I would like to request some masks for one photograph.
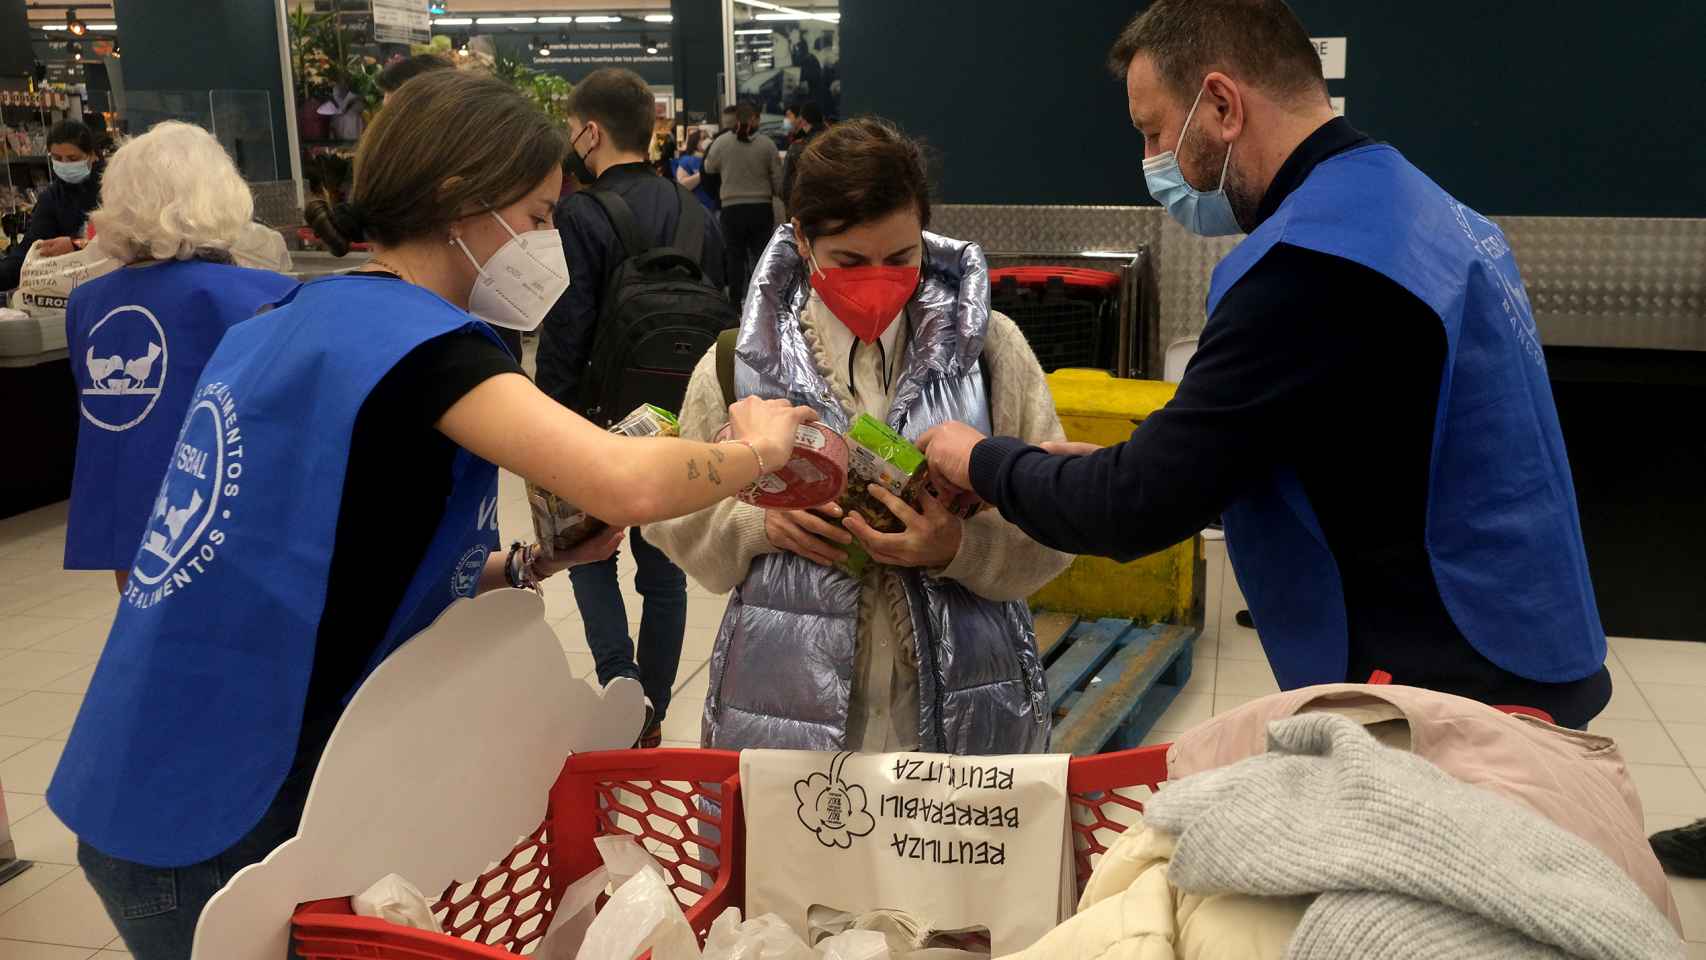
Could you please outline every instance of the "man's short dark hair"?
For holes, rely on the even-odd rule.
[[[375,79],[376,85],[387,94],[395,92],[403,83],[421,74],[440,69],[454,69],[455,65],[448,59],[440,55],[429,53],[421,53],[393,63],[383,69]]]
[[[1192,99],[1206,74],[1218,69],[1235,78],[1286,97],[1327,96],[1320,59],[1302,24],[1283,0],[1156,0],[1126,26],[1110,49],[1109,64],[1115,75],[1123,79],[1136,56],[1148,54],[1164,84],[1182,99]]]
[[[784,116],[800,116],[800,107],[793,105],[789,105],[784,110]]]
[[[816,102],[807,102],[800,108],[799,115],[815,129],[820,128],[824,122],[824,118],[822,110]]]
[[[602,127],[618,150],[631,153],[649,152],[655,125],[655,110],[653,94],[644,80],[632,71],[620,68],[605,68],[593,72],[573,87],[568,100],[568,113],[583,123],[596,122]]]

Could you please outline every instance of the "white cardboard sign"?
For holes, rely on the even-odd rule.
[[[1348,37],[1325,37],[1323,38],[1311,38],[1311,42],[1321,60],[1324,78],[1329,80],[1346,78],[1346,52]]]
[[[1067,757],[1063,755],[979,757],[912,753],[866,754],[749,750],[741,754],[742,795],[747,832],[746,888],[748,917],[775,912],[810,943],[814,914],[902,910],[934,931],[988,930],[994,957],[1025,949],[1059,923],[1072,901],[1062,890],[1069,859],[1065,853]]]
[[[643,694],[637,681],[621,678],[602,691],[573,677],[558,639],[543,618],[543,602],[532,592],[505,589],[453,603],[434,623],[386,659],[358,690],[335,728],[315,774],[298,834],[260,862],[240,871],[208,904],[197,927],[192,960],[273,960],[285,956],[291,914],[301,902],[358,894],[386,874],[397,873],[434,897],[453,881],[469,881],[509,851],[543,820],[549,791],[569,753],[628,747],[644,722]]]

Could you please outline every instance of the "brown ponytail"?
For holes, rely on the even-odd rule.
[[[738,138],[741,142],[749,142],[759,126],[759,112],[753,104],[743,102],[736,107],[736,124],[735,131]]]

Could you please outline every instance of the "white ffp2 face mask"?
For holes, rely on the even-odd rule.
[[[518,234],[493,210],[492,215],[513,238],[496,251],[482,267],[459,237],[455,241],[479,272],[469,296],[469,313],[492,325],[525,332],[536,329],[550,309],[570,286],[570,278],[559,232],[555,229],[541,229]]]

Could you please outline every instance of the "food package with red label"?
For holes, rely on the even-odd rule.
[[[536,535],[541,547],[541,555],[547,559],[553,558],[557,552],[570,549],[606,529],[608,525],[548,490],[529,481],[525,486]],[[608,430],[612,433],[632,437],[679,437],[679,425],[675,415],[659,407],[644,404]]]
[[[760,477],[736,495],[741,501],[769,509],[804,509],[817,506],[835,499],[843,492],[847,479],[848,447],[840,434],[818,421],[797,426],[794,447],[786,464]],[[732,425],[725,425],[714,438],[718,443],[732,438]]]

